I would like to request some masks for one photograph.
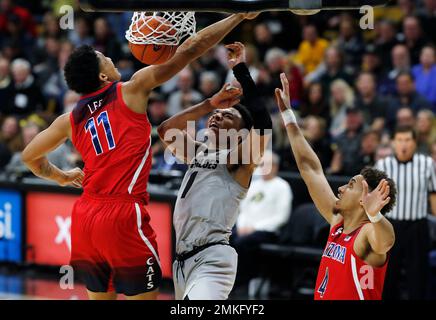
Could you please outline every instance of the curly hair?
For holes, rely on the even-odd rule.
[[[100,69],[100,65],[98,57],[95,51],[91,46],[83,45],[74,50],[72,54],[69,57],[64,69],[65,79],[70,89],[80,94],[87,94],[98,90],[101,83],[99,77]]]
[[[392,179],[389,178],[385,172],[369,167],[365,167],[360,173],[364,178],[367,183],[370,192],[376,188],[382,179],[384,179],[387,181],[390,188],[389,195],[390,199],[389,203],[384,206],[381,210],[381,213],[384,215],[392,210],[396,203],[396,199],[397,191],[395,183]]]

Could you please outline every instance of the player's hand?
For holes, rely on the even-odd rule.
[[[363,207],[370,216],[376,216],[386,204],[388,204],[390,200],[389,194],[390,188],[387,180],[383,179],[375,189],[370,193],[368,191],[368,184],[364,179],[362,183],[363,189],[361,203]]]
[[[231,69],[232,69],[237,65],[240,63],[245,63],[246,61],[246,52],[244,44],[240,42],[235,42],[235,43],[224,46],[228,49],[228,64]]]
[[[285,111],[287,109],[291,109],[290,97],[289,82],[284,72],[280,76],[282,85],[282,89],[276,88],[275,90],[275,94],[277,102],[278,105],[281,112]]]
[[[77,188],[81,188],[84,176],[84,172],[79,168],[75,168],[67,171],[63,171],[63,174],[61,178],[58,182],[61,186],[72,186]]]
[[[229,84],[225,84],[221,90],[213,96],[210,100],[211,105],[216,109],[223,108],[230,108],[239,103],[241,94],[242,93],[240,89],[232,86]]]

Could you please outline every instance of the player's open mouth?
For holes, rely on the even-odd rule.
[[[209,128],[214,128],[219,129],[218,124],[217,126],[216,122],[212,122],[209,124]]]

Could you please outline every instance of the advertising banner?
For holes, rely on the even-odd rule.
[[[22,200],[20,193],[15,191],[4,189],[0,189],[0,262],[13,262],[20,263],[23,261],[22,252]]]

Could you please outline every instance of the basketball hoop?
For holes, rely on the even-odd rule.
[[[177,45],[178,45],[183,38],[196,34],[196,27],[195,12],[168,12],[160,11],[158,12],[134,12],[130,26],[125,36],[128,41],[134,44]],[[160,21],[160,24],[155,24],[156,20]]]

